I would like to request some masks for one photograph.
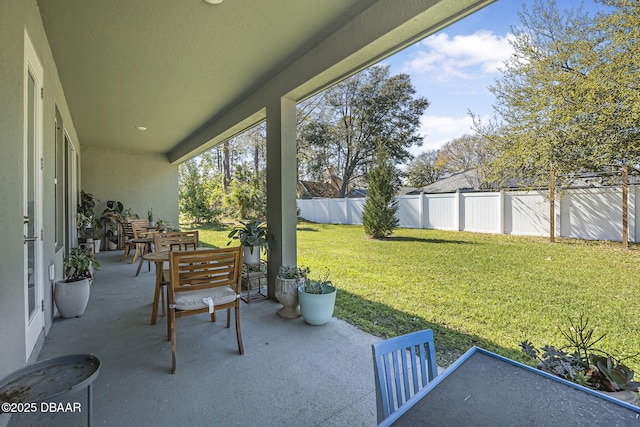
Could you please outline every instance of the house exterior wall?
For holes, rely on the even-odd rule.
[[[173,226],[178,226],[179,207],[178,194],[178,166],[170,164],[165,155],[158,154],[105,149],[89,146],[82,147],[81,178],[83,190],[92,194],[100,201],[96,203],[95,211],[96,217],[100,215],[106,206],[107,200],[117,200],[123,203],[125,209],[131,207],[142,218],[146,218],[149,207],[153,210],[154,220],[162,219],[168,221]]]
[[[42,201],[44,238],[43,243],[43,267],[45,312],[45,327],[40,342],[52,324],[53,312],[52,292],[53,282],[48,280],[47,267],[53,264],[59,278],[62,270],[62,255],[55,250],[55,194],[54,183],[55,161],[55,107],[59,109],[67,132],[73,140],[77,141],[76,134],[41,19],[36,0],[11,0],[3,2],[3,11],[0,15],[0,114],[0,195],[2,202],[0,213],[0,244],[2,248],[0,252],[0,343],[0,377],[24,365],[28,358],[34,359],[39,351],[38,345],[30,356],[25,349],[25,317],[23,251],[23,199],[24,81],[24,35],[26,30],[44,69],[43,130],[43,164]]]

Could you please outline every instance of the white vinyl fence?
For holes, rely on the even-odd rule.
[[[497,192],[462,192],[439,194],[425,194],[397,197],[399,226],[403,228],[420,228],[520,235],[549,236],[549,200],[547,191],[501,191]],[[622,191],[620,187],[573,189],[565,190],[556,198],[555,217],[556,236],[593,240],[622,241]],[[346,224],[362,224],[362,214],[365,198],[360,198],[340,199],[301,199],[297,201],[302,218],[319,223]],[[635,214],[640,208],[639,187],[629,186],[629,240],[635,242],[640,241],[640,216]]]

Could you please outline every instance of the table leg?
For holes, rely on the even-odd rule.
[[[87,422],[88,427],[92,426],[91,425],[92,418],[93,414],[93,404],[92,406],[93,393],[92,389],[93,385],[89,384],[87,388],[88,392],[87,399],[87,410],[88,424]]]
[[[163,261],[159,262],[155,262],[156,270],[156,280],[154,294],[154,298],[152,312],[151,320],[150,324],[153,325],[157,322],[158,308],[158,303],[160,298],[161,286],[163,271]]]
[[[144,260],[144,254],[152,252],[148,249],[150,249],[150,244],[145,243],[142,249],[142,254],[141,252],[139,264],[135,275],[136,277],[139,275],[141,268],[145,261]]]

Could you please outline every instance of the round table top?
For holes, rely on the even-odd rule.
[[[155,252],[147,253],[143,255],[143,259],[147,261],[154,262],[168,261],[169,259],[169,255],[170,251],[159,251]]]
[[[0,381],[0,401],[9,403],[30,402],[37,402],[50,399],[65,394],[69,394],[82,389],[92,383],[98,375],[101,363],[98,357],[88,354],[75,354],[57,357],[32,364],[14,372]]]

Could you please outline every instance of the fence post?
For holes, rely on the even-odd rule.
[[[419,206],[420,221],[419,226],[422,229],[424,229],[425,217],[424,219],[425,212],[424,193],[422,190],[419,195],[420,199]]]
[[[460,212],[461,198],[461,194],[459,188],[456,192],[454,210],[454,218],[456,225],[456,231],[461,231],[461,222],[460,224],[461,217]]]
[[[499,234],[505,234],[505,194],[504,189],[501,189],[499,193],[499,231],[498,229]]]

